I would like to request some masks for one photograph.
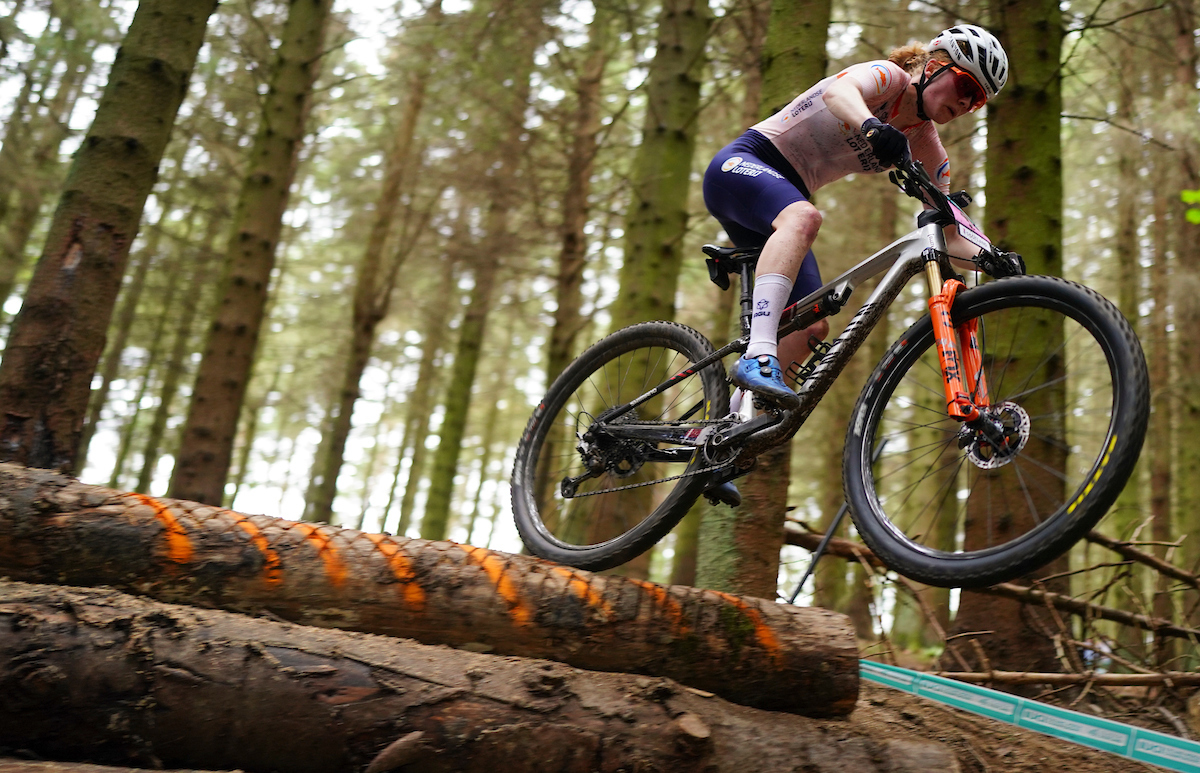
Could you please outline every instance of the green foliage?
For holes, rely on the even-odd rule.
[[[1186,204],[1200,204],[1200,189],[1194,190],[1186,190],[1181,191],[1181,200]],[[1186,217],[1189,222],[1195,224],[1200,224],[1200,208],[1190,208],[1186,210]]]

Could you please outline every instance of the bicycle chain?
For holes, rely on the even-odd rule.
[[[671,477],[659,479],[591,492],[577,493],[572,498],[580,498],[628,490],[668,482],[723,469],[732,465],[733,461],[698,469]],[[720,420],[702,420],[688,423],[699,425],[717,425],[730,422],[728,417]],[[660,425],[677,425],[679,422],[647,420],[639,420],[637,424]]]
[[[727,463],[699,469],[671,477],[658,479],[640,483],[636,483],[614,488],[610,488],[592,492],[578,493],[572,498],[580,498],[628,490],[672,481],[722,469],[732,465],[732,461]]]

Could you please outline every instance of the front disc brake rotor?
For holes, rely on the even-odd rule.
[[[1028,413],[1018,404],[1011,402],[1003,402],[984,409],[984,420],[991,423],[1000,438],[991,438],[981,430],[964,425],[960,429],[958,443],[972,463],[982,469],[995,469],[1010,463],[1026,445],[1030,435],[1031,422]]]

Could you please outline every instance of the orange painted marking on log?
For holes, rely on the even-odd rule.
[[[305,535],[305,539],[314,544],[324,564],[327,577],[333,586],[339,588],[345,583],[348,572],[346,567],[338,555],[329,537],[317,527],[306,523],[293,523],[288,527],[300,529]]]
[[[568,568],[559,566],[554,566],[551,571],[567,579],[569,588],[582,600],[590,606],[598,609],[603,613],[607,615],[611,614],[611,607],[604,599],[602,595],[593,588],[590,583]]]
[[[684,621],[682,608],[678,602],[669,595],[665,586],[645,581],[634,579],[628,579],[628,581],[650,592],[657,606],[661,608],[664,613],[669,618],[676,635],[683,636],[688,633],[689,627]]]
[[[165,526],[168,551],[168,557],[173,563],[180,564],[190,563],[193,559],[194,551],[186,532],[174,515],[165,505],[146,495],[134,493],[133,497],[151,508],[154,512],[156,518]]]
[[[714,591],[715,594],[731,603],[747,616],[755,630],[755,637],[762,648],[767,651],[772,660],[779,661],[782,655],[780,643],[773,630],[763,622],[762,617],[758,610],[752,607],[739,598],[724,592]]]
[[[278,554],[270,548],[268,541],[256,525],[241,514],[231,510],[223,511],[233,518],[236,525],[249,535],[252,544],[260,551],[265,561],[263,573],[263,578],[268,587],[278,587],[282,582],[282,566]]]
[[[516,585],[505,571],[505,560],[489,549],[463,545],[462,547],[469,557],[483,568],[488,575],[498,592],[508,605],[510,617],[517,626],[528,625],[533,615],[525,601],[521,598]]]
[[[416,581],[416,576],[408,557],[402,552],[397,544],[385,535],[377,534],[364,534],[386,558],[394,576],[400,583],[406,606],[415,611],[420,611],[425,608],[426,600],[426,595],[424,591]]]

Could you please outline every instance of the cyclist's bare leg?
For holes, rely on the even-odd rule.
[[[777,355],[776,334],[780,316],[805,258],[815,238],[822,221],[821,213],[808,201],[799,201],[786,206],[772,222],[773,232],[764,245],[758,263],[754,297],[755,313],[751,320],[750,345],[745,357],[752,359],[764,354]],[[791,361],[780,358],[784,365]]]
[[[757,267],[758,275],[770,273],[782,274],[795,281],[802,263],[813,243],[822,222],[822,214],[808,201],[800,201],[789,205],[782,210],[772,223],[773,232],[764,245]]]

